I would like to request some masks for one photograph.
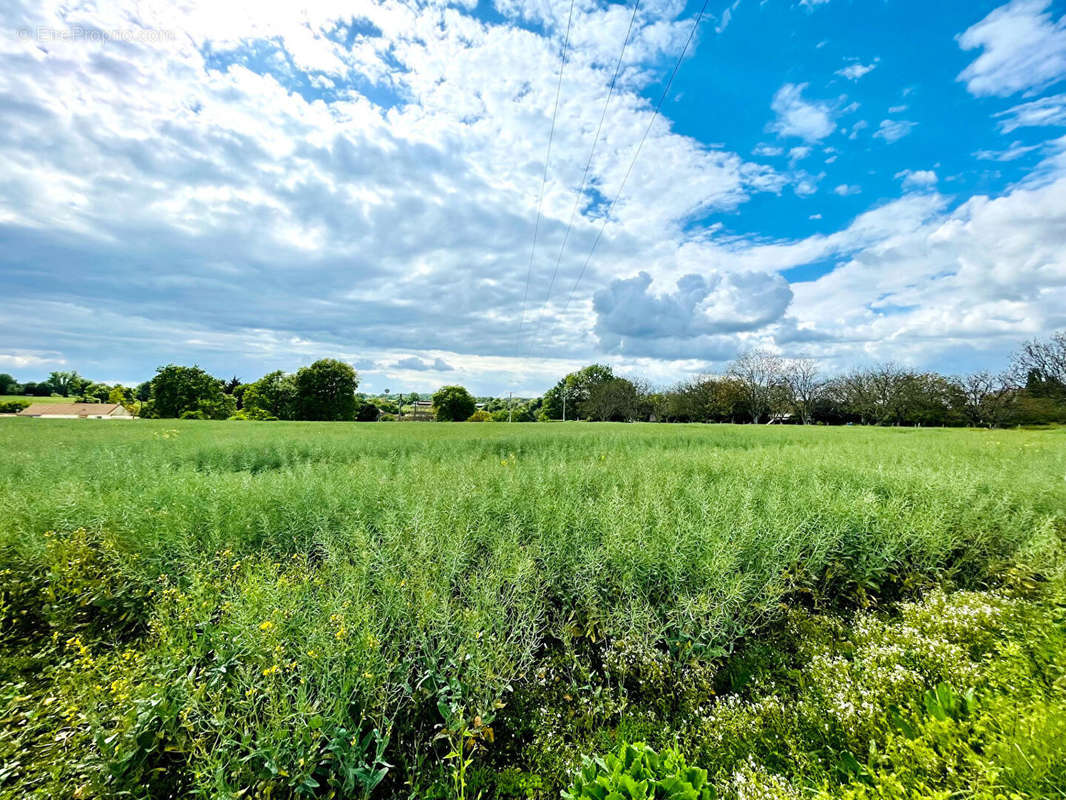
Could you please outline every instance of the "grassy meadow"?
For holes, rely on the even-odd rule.
[[[11,402],[42,403],[68,403],[73,402],[72,398],[55,396],[33,397],[22,395],[8,395],[0,394],[0,404]]]
[[[0,797],[558,797],[583,759],[643,741],[709,773],[703,787],[676,797],[925,796],[1047,796],[1066,768],[1062,545],[1066,530],[1066,431],[577,424],[558,425],[9,420],[0,421]],[[1007,707],[1027,716],[1027,740],[1003,722]]]

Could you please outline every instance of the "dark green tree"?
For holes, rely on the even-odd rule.
[[[355,419],[356,405],[355,393],[358,386],[358,375],[352,366],[336,359],[321,359],[306,367],[300,368],[295,375],[296,397],[296,417],[303,420],[349,421]]]
[[[441,387],[432,397],[432,401],[438,421],[465,421],[473,414],[476,408],[475,400],[465,387],[455,385]]]
[[[546,419],[563,419],[563,401],[565,395],[566,419],[580,418],[582,404],[589,400],[594,388],[615,378],[613,371],[608,365],[594,364],[567,375],[545,394],[540,416]]]
[[[358,410],[356,416],[356,420],[360,422],[373,422],[377,421],[381,411],[375,403],[366,402],[361,405]]]
[[[12,375],[5,373],[0,373],[0,394],[16,394],[21,387],[16,379]]]
[[[581,414],[588,419],[602,421],[630,421],[636,418],[639,411],[640,399],[636,386],[630,381],[623,378],[615,378],[597,384],[591,389],[589,398],[581,404]]]
[[[105,384],[89,381],[80,387],[76,395],[78,402],[95,403],[101,403],[108,402],[111,387]]]
[[[23,385],[22,393],[27,396],[46,397],[51,394],[51,386],[46,382],[28,382]]]
[[[242,408],[253,416],[263,418],[294,419],[296,414],[297,398],[297,390],[294,376],[286,375],[279,370],[267,374],[254,383],[244,385],[242,396]]]
[[[48,382],[55,393],[65,397],[78,393],[79,388],[76,384],[78,383],[80,377],[76,371],[55,371],[51,372],[48,378]]]
[[[222,382],[197,366],[188,367],[171,364],[157,369],[157,373],[151,383],[151,396],[149,413],[153,416],[164,418],[176,418],[188,416],[218,419],[225,419],[235,411],[235,404],[232,398],[225,395],[222,390]]]

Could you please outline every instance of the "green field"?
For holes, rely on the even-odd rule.
[[[916,796],[970,777],[946,794],[993,796],[1045,796],[1066,759],[1066,714],[1062,714],[1062,646],[1061,554],[1066,525],[1066,430],[1037,431],[584,424],[554,425],[40,421],[0,421],[0,617],[3,625],[0,796],[155,797],[558,797],[579,759],[637,740],[675,748],[709,773],[719,797]],[[1052,748],[1041,773],[1025,743],[965,745],[990,778],[938,740],[942,727],[976,725],[970,710],[934,715],[932,753],[951,762],[903,781],[870,753],[926,740],[925,716],[893,728],[887,715],[922,714],[924,692],[951,683],[959,694],[977,686],[988,712],[1012,685],[1009,705],[1054,728],[1032,739]],[[818,672],[885,660],[864,650],[899,635],[903,667],[910,647],[936,662],[911,682],[876,684],[874,667],[860,676]],[[832,716],[831,687],[847,679],[867,717],[810,732]],[[788,709],[768,720],[766,708],[784,698]],[[1042,656],[1017,655],[1039,637]]]

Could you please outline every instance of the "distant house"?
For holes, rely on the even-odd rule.
[[[52,419],[134,419],[129,411],[120,404],[102,403],[34,403],[20,412],[18,416]]]
[[[401,419],[409,421],[431,421],[435,419],[432,401],[424,400],[416,400],[411,403],[409,413],[403,414]]]

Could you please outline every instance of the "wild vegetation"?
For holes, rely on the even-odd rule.
[[[448,426],[148,421],[129,424],[9,419],[0,424],[0,797],[363,797],[474,798],[799,797],[1055,796],[1066,762],[1063,540],[1066,530],[1066,439],[1062,430],[1031,431],[663,425]]]

